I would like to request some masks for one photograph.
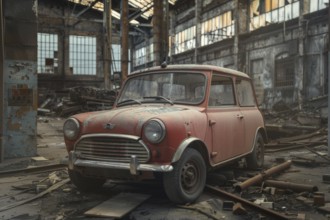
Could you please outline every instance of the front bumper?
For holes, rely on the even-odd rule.
[[[85,167],[98,168],[112,169],[129,170],[132,175],[137,175],[139,170],[140,171],[144,171],[163,172],[169,172],[173,170],[173,166],[171,165],[165,165],[143,164],[139,164],[139,163],[135,155],[132,155],[131,158],[130,163],[110,162],[105,161],[87,160],[78,158],[76,153],[74,151],[70,151],[72,152],[69,152],[69,157],[68,166],[70,170],[73,170],[75,166]]]

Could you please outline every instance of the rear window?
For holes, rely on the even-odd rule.
[[[242,79],[237,79],[236,82],[237,93],[239,105],[243,107],[246,107],[255,106],[256,104],[254,96],[253,91],[252,85],[250,81]]]

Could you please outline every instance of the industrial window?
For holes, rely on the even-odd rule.
[[[196,26],[192,26],[192,27],[186,29],[182,31],[177,33],[175,36],[175,54],[181,53],[191,49],[195,48],[195,44],[196,40],[195,41],[196,35]]]
[[[147,56],[146,52],[147,48],[146,47],[142,47],[142,48],[136,50],[135,53],[134,66],[137,66],[142,65],[146,63],[146,54]]]
[[[37,37],[38,51],[38,73],[48,73],[52,74],[57,72],[58,62],[58,36],[55,34],[42,33],[38,33]]]
[[[119,44],[112,44],[112,67],[111,69],[112,73],[117,72],[121,72],[121,45]],[[130,60],[129,58],[128,65],[128,72],[130,72]],[[130,58],[130,51],[129,49],[129,53],[128,57]]]
[[[320,10],[326,8],[329,3],[329,0],[312,0],[314,1],[310,1],[310,12],[312,12]]]
[[[139,66],[145,64],[154,60],[154,52],[153,45],[152,43],[149,45],[136,50],[135,52],[134,65],[135,66]]]
[[[299,16],[299,12],[300,4],[299,0],[252,0],[250,3],[250,29],[251,31],[259,28],[273,23],[277,23],[285,21],[290,20]]]
[[[121,70],[121,45],[119,44],[112,44],[112,66],[111,70],[114,72],[120,72]]]
[[[72,74],[77,75],[96,75],[96,37],[82,36],[70,35],[69,40],[70,45],[69,46],[69,60],[70,68],[72,72]]]
[[[210,19],[202,23],[201,28],[201,33],[202,35],[201,40],[201,44],[202,46],[210,44],[227,38],[231,38],[234,34],[234,24],[232,12],[233,11],[229,11],[225,13]]]
[[[284,58],[276,59],[275,64],[275,87],[287,87],[294,86],[294,62],[293,58],[288,57]]]

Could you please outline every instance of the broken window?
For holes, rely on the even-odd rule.
[[[259,28],[273,23],[277,23],[289,20],[295,18],[299,16],[299,9],[300,5],[299,0],[252,0],[250,3],[250,29],[251,31]]]
[[[121,45],[119,44],[112,44],[112,61],[112,65],[111,69],[112,73],[117,72],[121,72]],[[130,56],[129,54],[128,56],[129,60],[128,62],[130,65]],[[130,66],[129,64],[128,67],[128,72],[130,72]],[[130,54],[130,50],[127,52]]]
[[[96,37],[70,35],[69,38],[69,63],[72,74],[77,75],[96,75]]]
[[[182,31],[177,33],[175,36],[175,52],[176,54],[184,52],[191,49],[195,48],[196,36],[196,26],[192,26],[192,27],[186,29]]]
[[[312,0],[314,1],[310,1],[310,12],[312,12],[317,11],[323,9],[327,7],[329,3],[329,0]]]
[[[58,61],[58,37],[56,34],[42,33],[38,33],[37,37],[38,51],[38,73],[48,73],[52,74],[57,73]]]
[[[134,62],[134,66],[139,66],[145,64],[154,60],[154,54],[153,43],[152,43],[147,46],[145,46],[136,50],[135,53]]]
[[[137,66],[142,65],[146,63],[146,47],[142,47],[142,48],[136,50],[135,53],[134,66]]]
[[[275,87],[281,87],[294,86],[294,59],[290,57],[283,57],[285,58],[279,57],[275,62]]]
[[[234,19],[232,15],[232,11],[227,11],[227,12],[216,17],[210,19],[202,23],[201,32],[202,35],[201,40],[201,44],[202,46],[214,43],[215,42],[220,41],[224,39],[231,38],[234,34]]]

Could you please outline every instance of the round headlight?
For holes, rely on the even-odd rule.
[[[155,119],[147,122],[144,127],[144,134],[148,141],[152,143],[158,143],[162,141],[165,136],[165,126],[162,121]]]
[[[72,140],[76,139],[79,133],[80,128],[77,120],[73,118],[69,118],[71,119],[66,120],[64,124],[63,129],[64,135],[67,139]]]

